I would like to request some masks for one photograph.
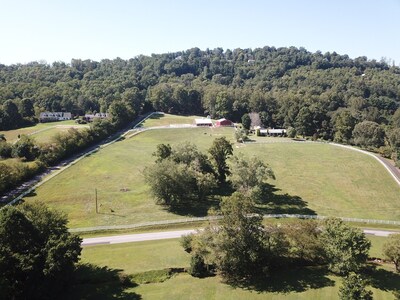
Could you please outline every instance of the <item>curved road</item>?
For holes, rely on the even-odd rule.
[[[99,237],[91,238],[87,238],[83,239],[82,246],[86,246],[108,244],[113,244],[134,242],[149,241],[167,239],[180,238],[181,236],[197,232],[197,230],[192,229],[190,230],[168,231],[164,232],[144,233],[140,234],[135,234],[112,236]],[[364,229],[363,232],[367,234],[378,236],[386,237],[392,234],[400,233],[400,232],[380,230]]]
[[[371,156],[380,162],[389,173],[399,186],[400,186],[400,170],[393,165],[390,160],[387,159],[380,156],[380,155],[363,150],[351,146],[345,145],[343,145],[335,143],[328,143],[331,145],[359,152],[363,153],[367,155]]]

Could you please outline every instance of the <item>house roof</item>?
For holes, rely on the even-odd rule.
[[[268,133],[274,134],[273,133],[279,134],[287,132],[286,131],[286,129],[268,129]]]
[[[222,122],[224,121],[233,122],[225,118],[220,118],[222,119],[217,120],[217,122]]]
[[[203,119],[195,119],[195,123],[198,124],[211,124],[211,125],[213,124],[211,119],[201,118]]]

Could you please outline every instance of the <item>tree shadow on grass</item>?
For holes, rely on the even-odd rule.
[[[298,293],[313,289],[317,289],[334,286],[335,282],[326,276],[330,274],[326,267],[304,267],[300,268],[283,269],[273,272],[269,277],[259,277],[238,285],[232,285],[232,286],[246,289],[262,293],[266,292],[279,293],[291,293],[295,292]]]
[[[32,190],[32,191],[25,195],[24,198],[27,197],[33,197],[37,196],[37,194],[36,190]]]
[[[315,211],[307,207],[307,202],[300,197],[287,194],[279,194],[280,189],[277,188],[273,185],[264,183],[261,199],[256,203],[256,212],[263,214],[289,214],[312,215],[316,215]],[[225,183],[215,191],[213,196],[209,197],[209,199],[201,201],[195,201],[173,206],[165,206],[165,209],[176,214],[185,216],[200,217],[207,216],[208,212],[211,208],[219,209],[219,205],[221,197],[229,197],[236,191],[229,183]]]
[[[283,194],[279,194],[280,189],[277,188],[273,185],[266,183],[264,183],[262,199],[258,204],[257,207],[258,212],[262,214],[293,214],[312,215],[316,215],[315,211],[307,207],[308,203],[300,197],[295,195],[290,195],[287,193]]]
[[[208,215],[208,211],[212,208],[214,208],[218,209],[219,207],[219,201],[217,200],[205,200],[203,201],[196,202],[194,203],[190,203],[172,206],[171,207],[165,206],[165,209],[172,213],[177,214],[182,216],[195,217],[204,217]]]
[[[155,113],[151,115],[148,119],[160,119],[166,116],[163,114]]]
[[[88,263],[86,264],[80,264],[76,271],[75,282],[68,292],[63,295],[58,295],[60,299],[112,299],[131,300],[142,299],[141,296],[133,292],[126,292],[127,289],[137,286],[131,279],[130,277],[122,273],[121,270],[108,268],[109,267],[101,267]]]
[[[399,291],[400,291],[400,274],[396,273],[380,268],[374,268],[370,267],[372,268],[368,268],[365,272],[369,279],[371,286],[372,286],[377,289],[390,292]]]

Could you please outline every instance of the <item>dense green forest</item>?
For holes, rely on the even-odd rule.
[[[287,48],[263,47],[265,48],[225,50],[218,48],[204,51],[194,48],[180,52],[146,56],[141,55],[128,60],[119,59],[97,61],[73,59],[70,64],[55,61],[52,65],[35,62],[23,65],[0,65],[0,130],[16,128],[35,121],[40,111],[71,111],[75,116],[90,112],[110,112],[116,123],[143,111],[156,110],[179,114],[193,114],[210,115],[214,118],[225,117],[239,122],[244,114],[258,112],[264,127],[291,127],[300,135],[378,148],[387,145],[400,147],[400,68],[389,64],[384,61],[369,60],[365,57],[352,58],[334,53],[312,53],[303,48]],[[357,124],[359,128],[354,136],[353,131]]]
[[[3,106],[1,127],[5,129],[19,126],[18,119],[33,117],[41,110],[58,111],[71,111],[76,115],[91,111],[107,111],[115,100],[134,104],[135,109],[140,110],[143,105],[167,112],[186,114],[210,114],[214,117],[226,117],[238,121],[245,112],[260,112],[265,126],[287,126],[297,127],[307,135],[317,133],[327,138],[333,138],[335,131],[335,120],[347,110],[357,123],[366,120],[384,124],[394,123],[393,116],[400,103],[400,68],[363,57],[354,59],[335,53],[311,53],[304,49],[264,47],[265,48],[225,50],[219,48],[205,51],[195,48],[182,52],[148,56],[140,56],[127,60],[118,59],[97,61],[73,59],[70,64],[55,62],[51,65],[34,62],[23,65],[0,66],[0,101]]]

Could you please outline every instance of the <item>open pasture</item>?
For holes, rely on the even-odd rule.
[[[79,128],[87,128],[89,125],[78,125],[72,120],[66,120],[68,121],[51,122],[43,123],[39,123],[34,126],[20,128],[18,129],[4,131],[0,131],[0,134],[4,134],[8,142],[12,142],[18,139],[18,135],[29,135],[35,138],[36,141],[41,142],[46,142],[54,135],[59,132],[67,131],[70,127]]]
[[[159,143],[169,143],[175,145],[186,141],[194,143],[204,152],[216,137],[226,136],[233,141],[233,128],[192,128],[190,129],[163,129],[146,131],[102,149],[72,166],[37,189],[34,195],[25,198],[26,202],[39,199],[54,207],[62,210],[67,213],[70,221],[70,227],[86,227],[104,225],[129,224],[183,218],[188,216],[174,214],[154,203],[143,177],[143,169],[154,162],[152,154]],[[307,213],[316,213],[322,215],[378,219],[400,220],[400,189],[382,166],[372,158],[357,152],[332,146],[327,144],[309,143],[275,143],[260,144],[234,144],[234,153],[242,153],[247,156],[256,155],[270,165],[274,171],[277,179],[269,182],[275,187],[279,205],[265,207],[264,212]],[[98,191],[99,214],[95,210],[95,187]]]
[[[136,287],[123,289],[123,294],[128,295],[140,294],[144,299],[337,299],[341,282],[340,278],[329,273],[323,268],[299,268],[292,270],[286,270],[282,273],[276,272],[272,276],[256,286],[247,288],[233,287],[222,282],[220,277],[195,278],[185,273],[177,274],[164,282],[158,283],[141,284]],[[102,268],[107,267],[110,272],[121,271],[129,275],[154,270],[159,270],[167,268],[187,268],[190,264],[190,255],[184,252],[177,239],[121,244],[92,246],[84,247],[82,255],[82,263],[94,264]],[[373,291],[375,299],[394,299],[392,292],[395,288],[399,276],[389,270],[379,269],[371,274],[374,283],[372,288],[370,285],[368,289]],[[74,295],[79,298],[85,295],[85,289],[79,285],[74,288]],[[109,287],[104,294],[117,292],[118,288]],[[92,285],[89,289],[94,290],[101,290],[100,286]],[[373,248],[374,250],[376,241],[372,239]],[[89,288],[85,285],[86,293]]]
[[[201,118],[203,117],[195,116],[179,116],[177,115],[156,113],[152,115],[141,124],[141,127],[147,128],[145,127],[163,126],[167,126],[171,124],[193,124],[195,118]]]

